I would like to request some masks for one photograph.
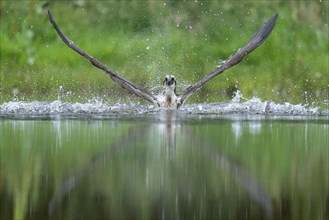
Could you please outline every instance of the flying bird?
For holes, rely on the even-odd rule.
[[[136,95],[145,99],[154,104],[155,106],[164,108],[177,109],[183,104],[188,97],[200,89],[209,81],[229,68],[241,62],[243,58],[254,50],[264,42],[273,30],[278,16],[278,14],[274,14],[265,24],[263,24],[256,34],[250,39],[248,43],[241,48],[223,62],[214,70],[210,73],[206,75],[200,80],[193,85],[186,88],[181,94],[177,94],[176,89],[177,82],[175,76],[171,75],[166,75],[163,82],[163,89],[162,93],[158,95],[154,95],[149,92],[144,90],[116,72],[107,67],[99,61],[77,46],[63,34],[54,20],[49,9],[48,11],[48,18],[58,34],[65,44],[79,54],[90,61],[95,66],[103,71],[115,82],[120,86],[128,90]]]

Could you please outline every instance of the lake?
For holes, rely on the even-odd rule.
[[[20,103],[5,103],[1,105],[0,138],[0,219],[219,219],[329,219],[329,117],[326,112],[314,113],[315,109],[304,109],[300,106],[288,106],[274,107],[267,103],[250,106],[231,103],[230,112],[217,112],[228,110],[228,104],[189,105],[178,111],[155,110],[149,106],[142,107],[99,105],[60,103]],[[275,110],[288,113],[278,114]]]

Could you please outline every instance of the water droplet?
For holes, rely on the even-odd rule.
[[[35,60],[35,58],[33,57],[29,57],[27,62],[28,62],[29,65],[33,65]]]
[[[12,90],[12,94],[15,95],[19,94],[19,89],[17,88],[13,88]]]

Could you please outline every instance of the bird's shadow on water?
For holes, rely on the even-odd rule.
[[[92,157],[88,162],[81,166],[75,168],[73,172],[64,179],[54,192],[48,203],[48,216],[52,217],[56,209],[75,187],[82,184],[84,177],[93,173],[101,168],[105,160],[109,160],[119,156],[145,139],[145,136],[150,130],[159,132],[159,139],[165,151],[170,154],[175,154],[175,150],[177,143],[177,133],[181,134],[183,138],[192,141],[199,149],[204,160],[207,161],[211,160],[215,162],[217,171],[228,173],[232,180],[239,186],[245,190],[250,197],[258,206],[261,212],[268,219],[272,218],[273,214],[273,207],[271,198],[268,194],[262,187],[257,178],[253,176],[249,170],[241,164],[218,150],[218,144],[203,138],[184,124],[184,120],[178,112],[174,110],[163,110],[154,115],[152,123],[136,123],[122,135],[116,139],[114,143],[110,145],[102,152]]]

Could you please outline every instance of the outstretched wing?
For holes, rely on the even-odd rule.
[[[65,44],[82,56],[90,61],[93,65],[102,70],[108,75],[109,75],[112,80],[122,87],[132,92],[136,95],[140,97],[142,97],[149,101],[153,103],[154,105],[159,106],[158,102],[157,102],[155,97],[151,94],[143,90],[134,84],[117,73],[111,70],[99,61],[78,47],[62,33],[56,23],[53,19],[51,14],[49,10],[48,11],[48,18],[58,34]]]
[[[198,82],[195,84],[189,87],[180,95],[181,103],[183,103],[190,95],[198,90],[203,86],[210,80],[223,72],[227,69],[239,63],[244,57],[255,49],[263,43],[270,34],[274,27],[278,14],[275,14],[267,21],[251,39],[245,46],[240,49],[234,54],[224,61],[223,64],[207,75]]]

